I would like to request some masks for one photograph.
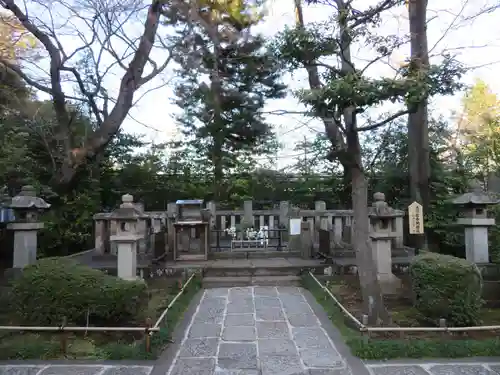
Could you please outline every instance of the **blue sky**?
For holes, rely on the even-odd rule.
[[[439,57],[432,57],[447,51],[458,56],[459,60],[469,67],[477,67],[468,74],[465,81],[471,84],[476,77],[485,80],[496,93],[500,93],[500,78],[497,72],[500,67],[500,30],[499,13],[484,15],[473,21],[467,21],[467,17],[476,13],[480,7],[493,4],[495,0],[454,0],[452,1],[430,2],[428,17],[430,21],[428,25],[429,46],[431,50],[431,62]],[[137,98],[141,98],[124,123],[123,128],[128,132],[146,135],[146,139],[156,142],[166,141],[176,136],[176,124],[172,117],[180,111],[172,102],[174,96],[170,87],[164,84],[173,76],[172,66],[164,74],[145,86]],[[318,132],[322,132],[322,123],[311,119],[306,119],[298,115],[287,115],[283,116],[268,116],[285,148],[279,152],[276,163],[281,168],[294,162],[294,146],[306,137],[312,139]],[[270,37],[294,22],[293,0],[268,0],[268,14],[259,31]],[[406,7],[401,7],[385,14],[380,32],[385,35],[396,34],[401,36],[408,32]],[[373,65],[368,72],[374,77],[391,75],[392,71],[389,65],[396,66],[409,55],[409,46],[405,46],[382,63]],[[431,114],[449,117],[460,108],[460,95],[450,98],[436,98],[431,105]],[[318,22],[326,20],[332,13],[331,7],[317,5],[304,7],[304,15],[306,22]],[[295,98],[290,94],[287,98],[269,103],[267,110],[284,110],[297,111],[300,106]],[[307,88],[307,77],[304,71],[300,71],[285,79],[291,91],[302,88]],[[113,69],[106,80],[106,86],[110,92],[116,91],[121,73],[118,69]],[[360,66],[364,66],[363,61],[370,60],[371,54],[364,49],[356,46],[352,52]],[[375,0],[354,0],[356,9],[363,9],[378,2]],[[68,13],[58,7],[56,12],[52,13],[56,20],[66,20]],[[67,36],[60,39],[66,47],[76,46],[74,37]],[[132,34],[142,32],[140,22],[126,29]],[[158,62],[165,57],[164,53],[158,50],[153,55]],[[40,8],[40,18],[47,22],[47,12]],[[448,5],[438,8],[434,3]],[[137,21],[141,21],[141,15],[137,15]],[[81,28],[79,24],[75,22],[75,28]],[[154,87],[154,89],[143,96],[143,94]],[[108,58],[106,63],[113,61]]]

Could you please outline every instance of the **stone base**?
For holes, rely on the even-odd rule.
[[[4,272],[4,278],[9,282],[14,280],[18,278],[22,275],[23,271],[23,269],[21,268],[6,268]]]
[[[379,280],[383,295],[393,295],[398,294],[401,292],[402,286],[402,281],[397,277],[393,274],[392,273],[388,274],[381,274],[377,275],[378,280]]]

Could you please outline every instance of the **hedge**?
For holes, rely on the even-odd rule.
[[[13,281],[11,293],[12,303],[15,312],[22,323],[33,325],[60,325],[64,318],[69,323],[80,325],[86,324],[88,318],[91,325],[108,325],[115,326],[124,323],[130,324],[138,317],[141,310],[147,302],[148,295],[147,286],[144,281],[125,281],[78,263],[72,260],[61,258],[46,258],[24,269],[22,275]]]
[[[440,318],[446,319],[449,326],[471,326],[480,324],[480,310],[483,302],[481,297],[482,285],[482,279],[480,271],[476,265],[464,259],[446,255],[429,252],[424,252],[415,257],[410,264],[410,272],[415,300],[415,307],[425,318],[437,325]]]

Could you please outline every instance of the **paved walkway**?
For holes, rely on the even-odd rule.
[[[201,301],[187,328],[186,333],[167,375],[322,375],[352,375],[346,362],[339,353],[299,288],[293,287],[248,287],[246,288],[230,288],[210,289],[205,291]]]

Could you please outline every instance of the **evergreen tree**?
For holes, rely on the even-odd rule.
[[[178,118],[188,142],[211,163],[214,199],[221,201],[227,198],[228,188],[224,182],[224,172],[235,168],[239,158],[247,158],[251,155],[261,155],[275,151],[277,147],[275,134],[261,112],[267,100],[284,97],[286,86],[281,83],[276,61],[272,59],[263,37],[252,34],[250,29],[262,19],[250,11],[249,5],[240,4],[239,12],[219,7],[211,12],[202,9],[198,10],[199,22],[193,29],[191,43],[183,57],[178,58],[181,67],[176,89],[177,103],[184,113]]]

